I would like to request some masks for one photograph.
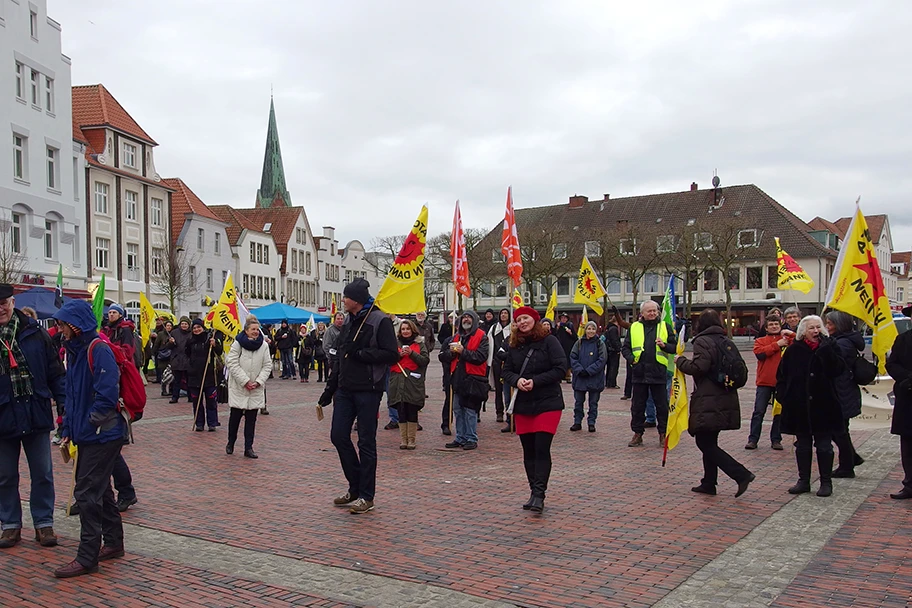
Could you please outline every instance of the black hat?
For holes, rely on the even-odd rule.
[[[908,317],[912,317],[912,306],[907,306],[902,309],[902,314]],[[1,289],[4,286],[0,286]],[[1,295],[0,295],[1,298],[3,296]]]
[[[564,312],[560,312],[558,316],[559,318],[564,317],[570,318],[569,317],[568,313]]]
[[[205,327],[204,322],[201,318],[197,318],[193,320],[192,325],[193,326],[198,326],[206,328]]]
[[[14,296],[14,289],[12,285],[3,283],[4,284],[0,284],[0,299],[6,299]]]
[[[370,285],[366,279],[362,278],[357,278],[344,287],[343,294],[344,296],[361,304],[365,304],[369,301],[370,297],[369,289]]]

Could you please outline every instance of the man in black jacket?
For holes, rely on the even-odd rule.
[[[441,362],[443,375],[442,378],[442,389],[444,393],[444,402],[442,410],[442,420],[441,427],[443,436],[451,436],[450,421],[451,415],[450,372],[450,366],[448,362]],[[453,334],[453,322],[455,321],[457,312],[454,310],[448,317],[445,311],[441,312],[441,323],[437,338],[442,350],[451,341]]]
[[[616,389],[620,388],[617,384],[617,378],[619,370],[619,362],[622,345],[620,337],[620,329],[617,323],[617,318],[613,312],[607,316],[606,327],[603,336],[608,354],[608,360],[606,368],[606,388],[611,389]]]
[[[297,343],[297,339],[295,333],[289,325],[287,319],[282,320],[280,328],[276,331],[275,338],[276,344],[281,356],[282,368],[282,374],[279,379],[296,379],[296,375],[293,352]]]
[[[335,506],[348,506],[351,513],[358,514],[373,511],[376,481],[377,456],[376,439],[380,402],[386,386],[390,366],[399,360],[398,342],[390,318],[374,306],[369,291],[369,282],[359,277],[344,288],[342,303],[348,316],[337,342],[337,355],[338,365],[334,365],[325,390],[319,400],[319,405],[327,405],[334,400],[331,434],[331,441],[338,451],[342,467],[349,486],[346,493],[334,499]],[[358,425],[358,452],[352,443],[351,433],[355,419]]]

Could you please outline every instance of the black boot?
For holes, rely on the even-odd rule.
[[[832,485],[832,470],[834,459],[834,455],[832,452],[826,453],[817,452],[817,459],[820,478],[820,487],[816,494],[820,497],[828,497],[832,495],[833,486]]]
[[[523,506],[523,510],[528,510],[531,508],[535,494],[534,483],[534,460],[524,460],[524,467],[526,472],[528,484],[531,492],[530,498]]]
[[[796,459],[799,475],[798,482],[787,491],[791,494],[801,494],[810,492],[810,474],[812,463],[812,458],[813,454],[810,450],[804,451],[800,451],[796,450]]]

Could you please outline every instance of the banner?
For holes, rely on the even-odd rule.
[[[233,280],[230,271],[227,275],[223,291],[218,301],[208,312],[204,320],[205,326],[221,332],[233,340],[243,329],[240,318]]]
[[[469,284],[469,272],[465,239],[461,217],[459,202],[457,199],[456,204],[452,231],[450,248],[452,256],[452,280],[456,291],[467,298],[471,296],[471,288]]]
[[[584,337],[585,333],[585,328],[588,322],[588,310],[585,305],[582,310],[581,320],[577,332],[578,338]]]
[[[514,292],[512,298],[512,308],[515,310],[525,305],[521,294],[518,289],[514,289]]]
[[[405,241],[375,299],[375,306],[388,314],[411,314],[426,310],[425,287],[425,271],[424,266],[427,235],[428,207],[424,205]]]
[[[144,348],[148,343],[150,339],[152,330],[155,325],[157,315],[155,310],[144,293],[140,292],[140,312],[139,327],[142,344]]]
[[[582,262],[574,295],[574,303],[586,304],[591,307],[598,315],[602,315],[604,310],[598,299],[606,296],[606,291],[602,286],[587,257],[584,256]]]
[[[666,433],[665,453],[678,445],[681,435],[687,431],[689,423],[689,406],[685,376],[681,370],[675,367],[669,399],[669,414]],[[682,328],[677,343],[676,356],[683,355],[686,342],[685,336],[686,328]],[[665,457],[663,453],[663,467],[665,463]]]
[[[778,289],[792,289],[800,291],[805,294],[809,293],[814,286],[814,282],[810,277],[792,257],[781,248],[778,236],[775,240],[777,255],[777,274],[778,278],[777,285]]]
[[[557,306],[557,291],[555,286],[552,291],[546,311],[545,318],[550,319],[553,324]]]
[[[506,260],[507,272],[508,276],[512,279],[514,288],[518,287],[522,281],[523,266],[513,205],[512,194],[512,187],[508,187],[505,216],[502,235],[502,252]]]
[[[858,205],[839,254],[827,295],[827,307],[845,312],[862,320],[873,330],[872,353],[877,357],[879,373],[885,374],[886,356],[898,334],[884,286],[873,243],[864,217]]]

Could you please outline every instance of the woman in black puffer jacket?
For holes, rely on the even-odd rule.
[[[855,451],[849,432],[850,419],[861,414],[861,391],[853,376],[854,363],[860,352],[864,350],[865,344],[862,334],[855,329],[855,317],[841,311],[832,311],[827,313],[825,322],[828,333],[835,341],[846,367],[845,371],[835,379],[835,387],[842,413],[844,423],[843,430],[834,436],[834,441],[839,450],[838,459],[838,467],[833,472],[833,478],[855,478],[854,468],[865,461]]]
[[[699,486],[692,488],[693,492],[715,495],[719,468],[739,485],[736,498],[742,494],[756,477],[718,445],[719,432],[725,430],[736,430],[740,428],[740,407],[737,391],[729,391],[711,378],[721,356],[719,343],[726,335],[719,313],[710,308],[701,313],[697,326],[699,330],[693,341],[693,358],[689,360],[683,356],[676,357],[676,365],[683,373],[694,376],[695,387],[689,403],[689,431],[703,455],[704,475]]]
[[[550,447],[564,408],[563,396],[560,383],[568,371],[567,357],[558,339],[542,326],[539,314],[533,308],[523,306],[515,311],[516,332],[511,334],[509,340],[510,347],[505,356],[502,377],[504,384],[518,389],[513,404],[512,419],[523,448],[524,464],[531,492],[530,500],[523,505],[524,509],[540,513],[543,509],[545,496],[552,466]]]
[[[223,352],[222,342],[206,331],[202,319],[197,318],[193,321],[191,333],[185,347],[185,353],[189,360],[190,370],[188,374],[188,392],[194,407],[195,421],[195,431],[203,431],[204,423],[208,425],[208,430],[214,432],[219,425],[217,411],[217,389],[218,381],[217,364]],[[204,400],[205,404],[200,403]]]
[[[826,497],[832,494],[833,437],[844,430],[843,416],[836,392],[835,379],[845,371],[845,365],[835,341],[829,337],[820,316],[810,315],[800,320],[795,340],[785,351],[777,371],[776,396],[782,405],[781,432],[797,436],[796,457],[799,475],[798,482],[787,491],[792,494],[810,493],[810,479],[812,460],[812,445],[816,452],[821,485],[816,495]]]

